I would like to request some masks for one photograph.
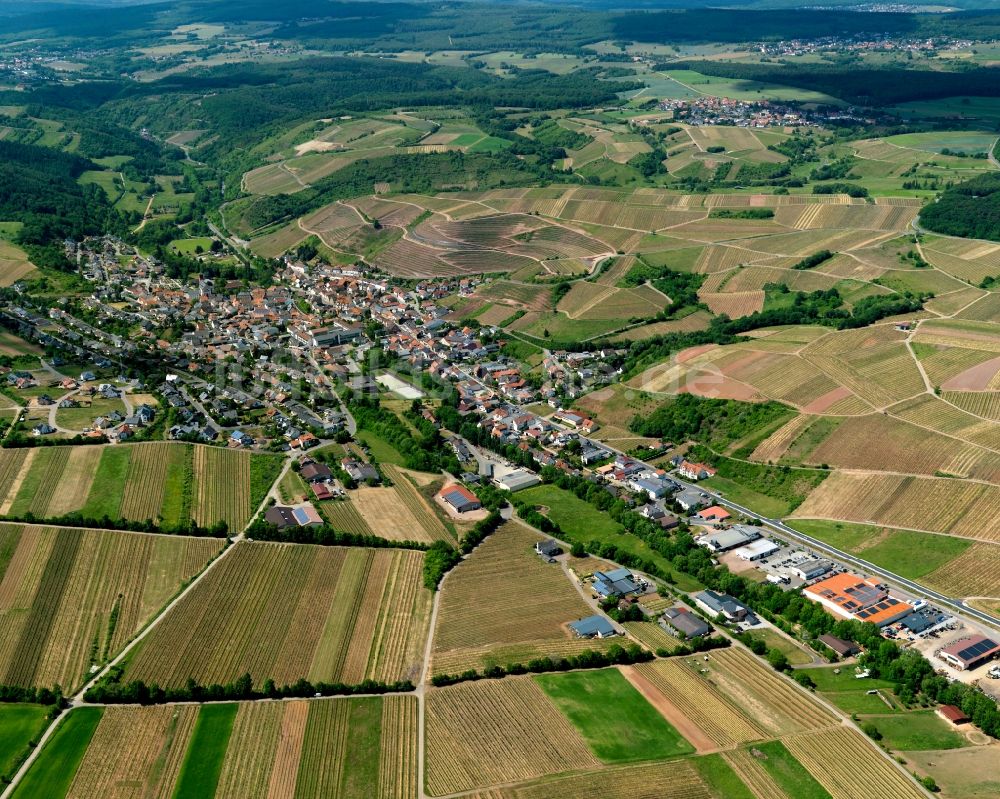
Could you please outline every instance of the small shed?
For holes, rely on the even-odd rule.
[[[955,725],[965,724],[970,721],[969,717],[958,707],[950,704],[946,704],[938,707],[937,712],[943,719]]]

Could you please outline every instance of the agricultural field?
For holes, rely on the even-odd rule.
[[[557,565],[544,563],[532,549],[541,536],[518,522],[510,522],[501,527],[481,544],[449,574],[440,589],[440,603],[433,641],[432,673],[458,673],[466,669],[521,662],[543,655],[558,656],[606,646],[607,642],[575,639],[566,627],[568,623],[593,614],[565,573]]]
[[[350,502],[367,527],[381,537],[393,540],[412,540],[428,543],[438,540],[449,541],[453,538],[414,482],[416,473],[388,464],[381,466],[393,483],[392,487],[361,487],[348,493]]]
[[[168,686],[182,686],[190,676],[204,684],[229,682],[248,672],[258,686],[270,677],[280,686],[304,678],[314,682],[357,683],[367,679],[389,682],[417,677],[428,618],[430,595],[421,585],[422,554],[416,551],[254,543],[241,543],[196,585],[129,657],[125,677]]]
[[[999,540],[994,531],[1000,521],[1000,488],[989,484],[968,482],[949,478],[915,477],[867,472],[849,472],[835,471],[815,489],[793,515],[798,519],[826,519],[882,525],[895,528],[947,534],[959,537],[991,542]]]
[[[284,796],[317,799],[334,795],[354,799],[376,796],[386,799],[416,799],[416,699],[404,696],[389,696],[264,703],[91,708],[76,709],[67,717],[26,778],[16,796],[87,797],[119,795],[128,786],[142,786],[149,797],[204,796],[219,799],[251,799]],[[43,790],[38,783],[44,776],[52,780]]]
[[[597,671],[584,671],[558,674],[538,675],[535,679],[545,693],[581,733],[597,757],[604,763],[615,763],[665,759],[691,753],[694,749],[616,668]]]
[[[857,731],[846,727],[837,727],[784,738],[783,741],[789,752],[797,759],[834,799],[851,799],[869,792],[887,799],[916,799],[925,795],[915,782],[880,752]]]
[[[7,287],[24,278],[32,275],[36,268],[30,261],[26,253],[19,247],[11,242],[0,238],[0,287]]]
[[[19,518],[30,512],[42,520],[76,512],[89,519],[152,520],[168,530],[192,521],[206,527],[224,520],[232,531],[243,528],[275,479],[281,458],[226,449],[161,442],[151,442],[118,446],[81,446],[0,451],[0,513]]]
[[[629,678],[655,706],[665,708],[665,714],[674,726],[701,752],[767,738],[766,732],[728,697],[681,659],[672,658],[639,665],[627,671]]]
[[[992,551],[992,545],[977,545],[964,539],[906,530],[836,521],[797,519],[791,524],[798,530],[842,550],[856,555],[872,563],[909,579],[920,579],[943,568],[956,559],[964,561],[964,554],[972,547],[981,547],[980,557],[986,554],[983,550]]]
[[[0,640],[0,684],[49,687],[57,683],[68,689],[79,684],[90,665],[103,663],[119,651],[146,622],[169,601],[179,587],[195,575],[224,548],[221,540],[94,530],[0,524],[0,549],[6,556],[0,563],[0,626],[4,630]]]
[[[526,676],[458,684],[450,687],[429,689],[426,697],[427,789],[431,795],[447,794],[511,782],[517,782],[559,772],[598,768],[600,762],[575,726],[552,701],[532,677]]]
[[[9,777],[18,764],[21,757],[29,753],[29,742],[36,740],[47,725],[48,708],[39,705],[27,704],[5,704],[0,707],[0,777]]]

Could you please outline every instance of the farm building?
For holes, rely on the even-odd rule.
[[[318,526],[324,523],[314,506],[308,502],[300,506],[294,507],[274,505],[265,512],[265,520],[279,529],[295,526]]]
[[[673,607],[666,610],[663,615],[664,622],[676,632],[684,634],[688,638],[707,635],[712,632],[712,627],[684,607]]]
[[[712,524],[718,524],[725,521],[731,517],[730,512],[721,506],[715,505],[701,511],[695,516],[695,520]]]
[[[969,717],[959,708],[953,705],[946,704],[938,707],[936,711],[944,720],[956,725],[964,724],[970,721]]]
[[[732,597],[726,594],[721,594],[711,590],[706,590],[694,595],[695,603],[707,613],[717,618],[722,617],[729,621],[740,621],[751,618],[755,618],[748,608]]]
[[[525,470],[514,470],[495,480],[499,488],[512,492],[532,487],[541,483],[541,479],[536,475]]]
[[[596,593],[603,598],[625,596],[639,593],[643,590],[643,586],[639,584],[629,570],[623,567],[606,572],[595,572],[593,582]]]
[[[605,638],[614,636],[618,634],[616,629],[605,617],[598,615],[594,615],[568,624],[578,638]]]
[[[763,559],[772,555],[781,550],[780,547],[772,541],[765,538],[761,538],[751,543],[736,550],[735,554],[742,560],[751,562]]]
[[[705,547],[714,553],[725,552],[739,547],[743,547],[761,538],[761,532],[756,528],[745,525],[735,525],[728,530],[711,533],[698,539],[698,544]]]
[[[1000,644],[994,640],[978,634],[958,639],[938,653],[939,658],[955,668],[961,670],[971,670],[997,657],[1000,653]]]
[[[820,636],[818,640],[832,650],[841,657],[847,657],[858,653],[861,649],[852,641],[846,640],[829,634],[825,634]]]
[[[479,509],[483,506],[477,496],[464,487],[456,484],[443,489],[439,495],[441,499],[454,509],[458,513],[462,513],[474,511]]]
[[[806,597],[821,604],[834,615],[840,618],[854,619],[875,624],[881,628],[901,619],[914,611],[912,606],[893,597],[872,580],[865,580],[851,573],[841,573],[833,576],[805,588],[803,592]]]
[[[535,544],[535,552],[541,556],[546,557],[555,557],[563,552],[562,548],[554,539],[546,539]]]

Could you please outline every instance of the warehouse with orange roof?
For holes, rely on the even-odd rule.
[[[803,594],[808,598],[821,604],[834,615],[840,618],[872,623],[882,627],[902,619],[913,611],[913,606],[893,597],[873,579],[864,579],[852,573],[840,573],[816,583],[803,589]]]

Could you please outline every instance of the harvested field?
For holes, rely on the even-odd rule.
[[[674,709],[669,717],[676,727],[702,752],[767,738],[764,729],[749,717],[723,692],[681,658],[671,658],[638,665],[631,669],[644,683],[643,687],[652,686],[665,700],[666,705]]]
[[[368,527],[381,537],[393,540],[412,540],[429,543],[435,540],[452,540],[444,525],[417,490],[405,471],[389,465],[383,466],[394,485],[390,488],[380,487],[360,487],[350,493],[350,499]]]
[[[560,568],[543,562],[533,551],[534,544],[542,537],[520,523],[512,522],[502,526],[451,572],[442,586],[432,661],[432,673],[456,673],[468,668],[480,668],[495,663],[522,662],[543,654],[563,654],[602,647],[602,642],[573,639],[565,627],[567,623],[592,614],[591,610]]]
[[[248,672],[258,685],[270,677],[280,685],[303,679],[357,683],[367,678],[391,681],[417,676],[430,596],[420,584],[423,554],[413,551],[251,543],[241,544],[190,592],[162,623],[146,638],[128,664],[128,677],[169,686],[181,685],[191,676],[203,683],[228,682]]]
[[[856,799],[860,796],[872,795],[890,799],[917,799],[926,795],[912,779],[883,754],[859,732],[852,728],[841,727],[787,738],[783,739],[787,748],[831,795],[832,799]]]
[[[96,530],[57,529],[3,524],[0,528],[1,548],[12,553],[0,585],[0,682],[12,685],[62,685],[68,689],[79,684],[94,655],[99,662],[118,651],[155,612],[165,605],[181,584],[195,575],[223,548],[219,539],[202,539]]]
[[[494,784],[528,780],[548,774],[572,770],[594,768],[600,765],[575,727],[555,706],[530,676],[465,683],[441,689],[427,689],[427,787],[430,794],[439,795],[485,787]]]

